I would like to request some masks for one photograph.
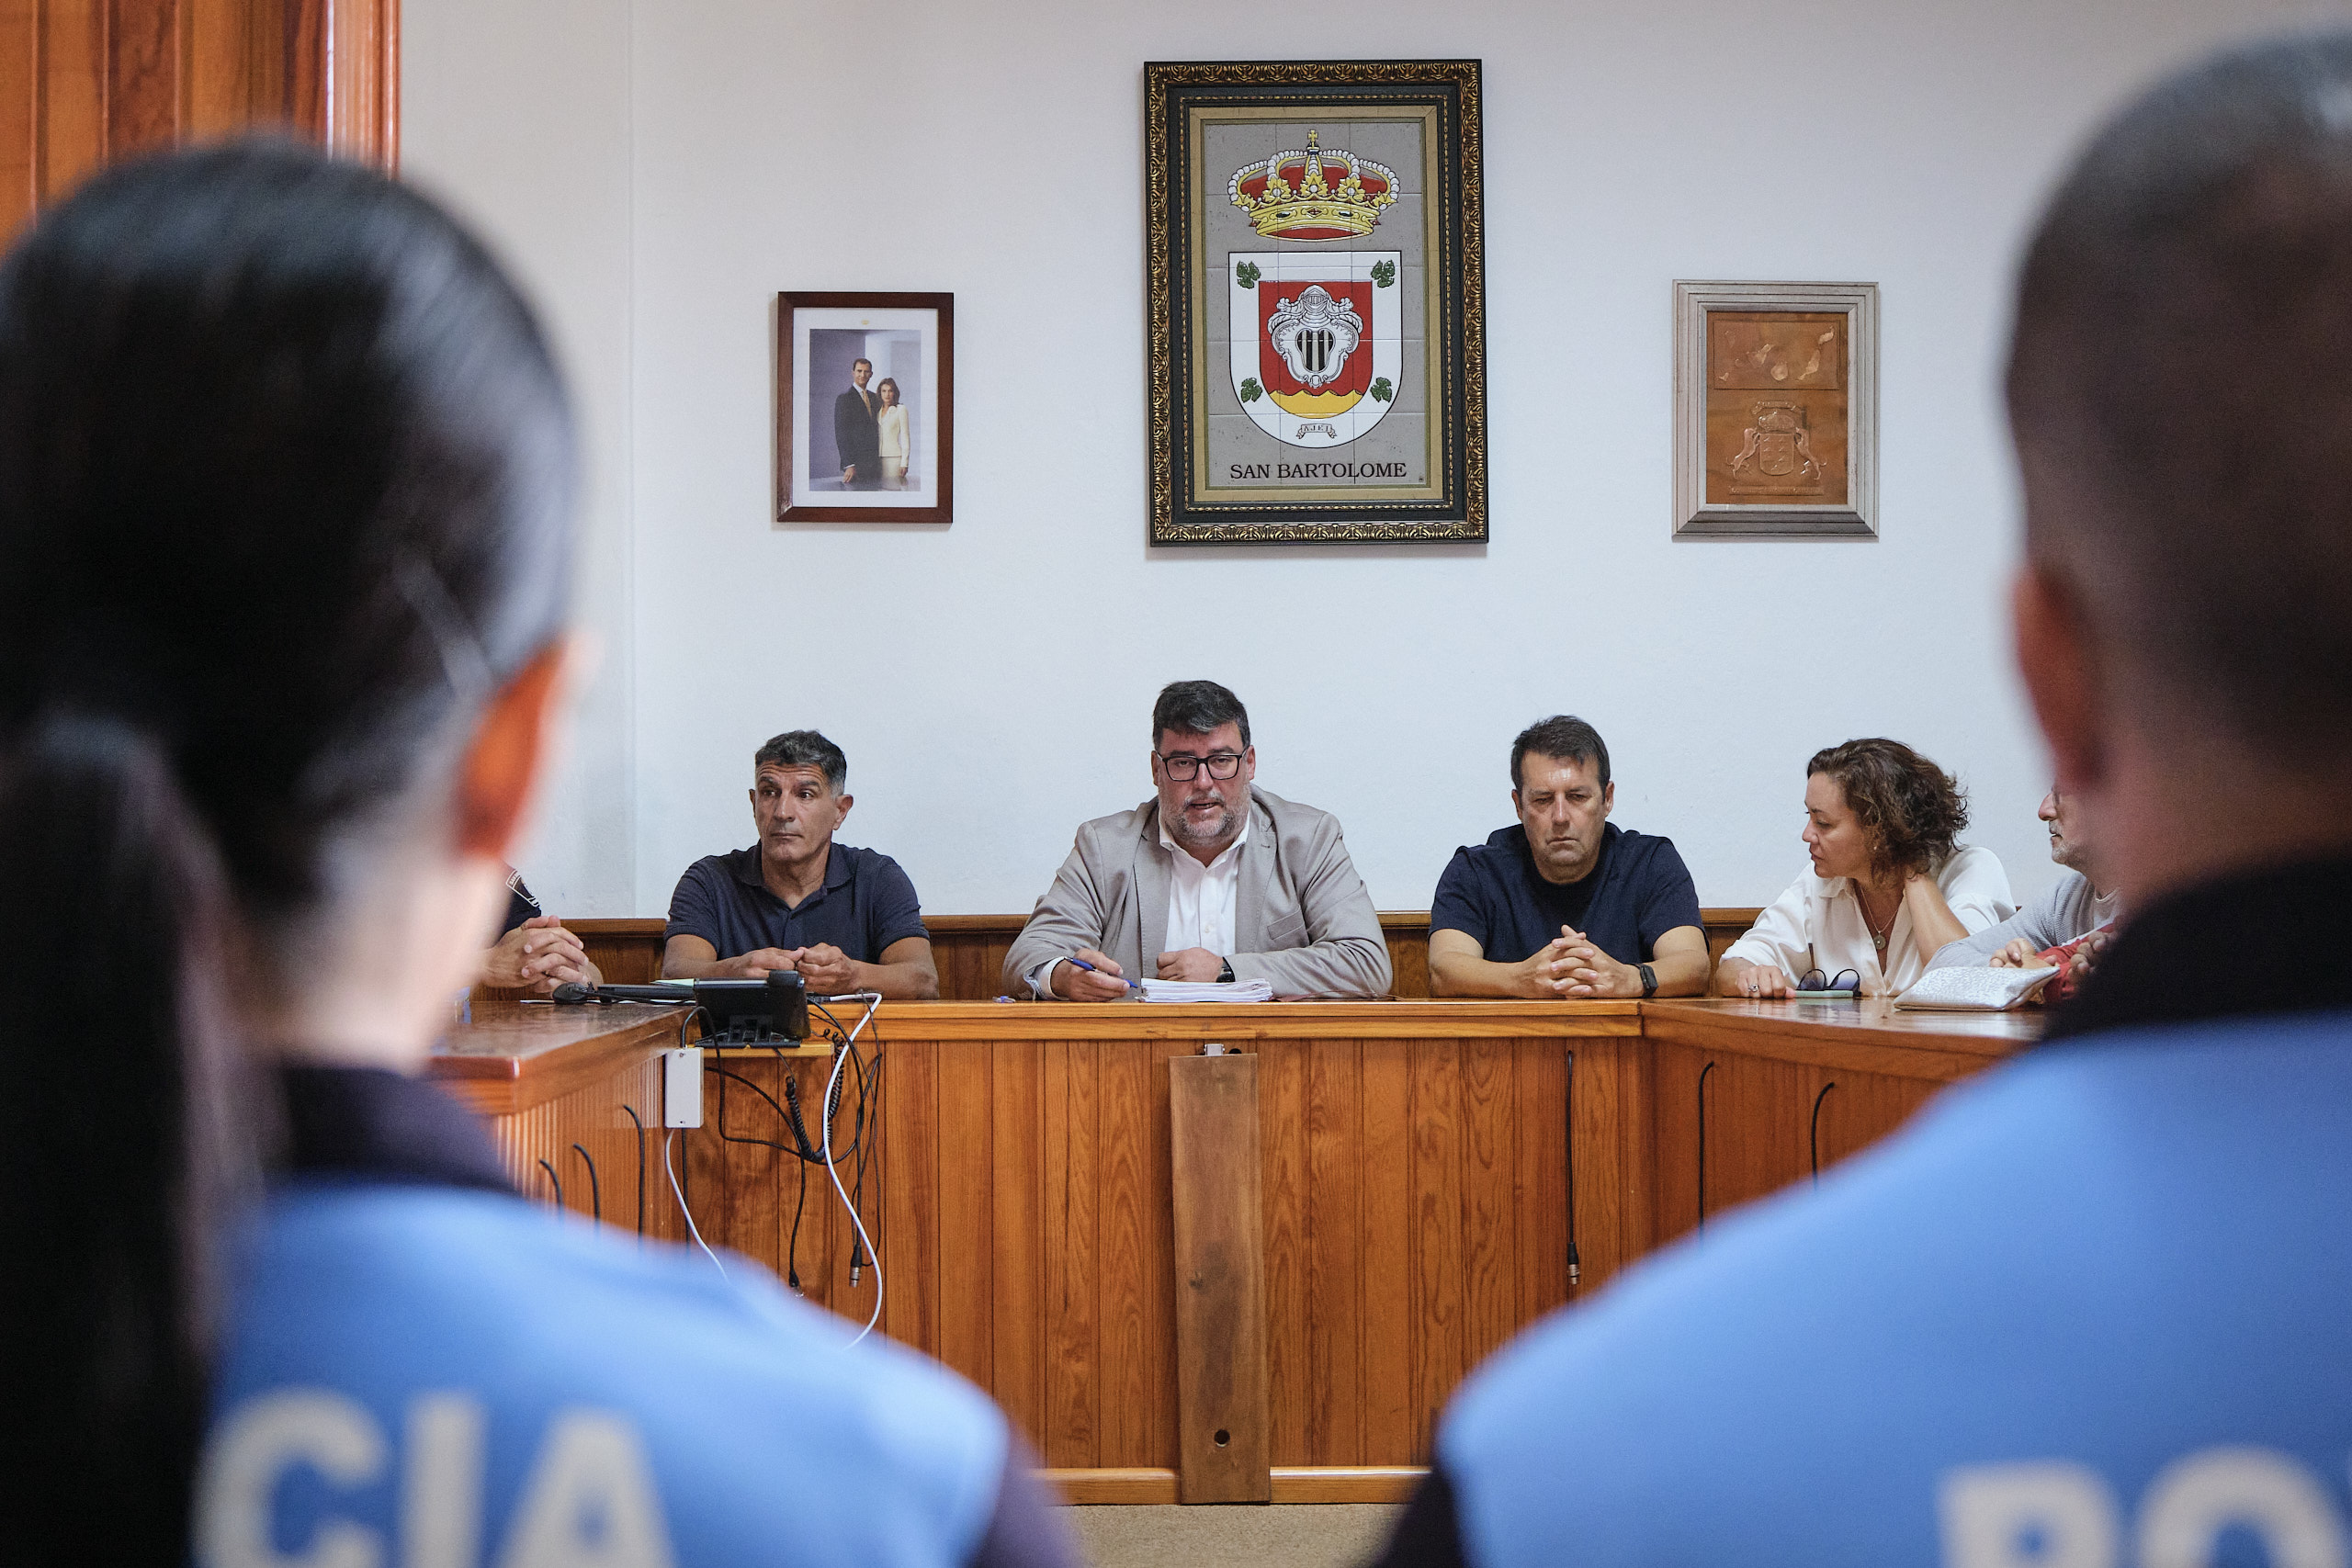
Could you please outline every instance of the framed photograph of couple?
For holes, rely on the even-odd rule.
[[[951,521],[953,483],[953,294],[786,292],[777,296],[776,409],[777,521],[945,524]]]
[[[1479,62],[1474,61],[1151,63],[1146,66],[1148,218],[1149,536],[1153,545],[1483,541],[1487,536]]]

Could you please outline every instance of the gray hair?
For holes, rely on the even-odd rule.
[[[2293,765],[2332,764],[2352,755],[2352,34],[2333,32],[2274,40],[2219,55],[2157,85],[2105,126],[2049,204],[2021,268],[2007,389],[2012,424],[2027,479],[2029,553],[2078,594],[2094,636],[2115,651],[2133,701]]]
[[[754,771],[768,765],[817,768],[821,771],[832,794],[842,794],[846,784],[846,761],[842,750],[818,731],[806,729],[786,732],[771,738],[754,754]]]

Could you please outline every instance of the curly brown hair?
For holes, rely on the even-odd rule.
[[[1807,777],[1826,773],[1838,784],[1858,820],[1873,833],[1871,863],[1873,874],[1883,877],[1898,869],[1928,873],[1954,853],[1957,836],[1970,820],[1966,797],[1956,779],[1908,747],[1886,738],[1853,739],[1816,752],[1807,765]]]

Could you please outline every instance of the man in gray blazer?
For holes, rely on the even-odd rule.
[[[1210,681],[1169,684],[1154,705],[1151,768],[1158,795],[1132,810],[1088,821],[1079,829],[1073,850],[1008,953],[1002,976],[1006,991],[1046,999],[1115,1000],[1130,996],[1133,978],[1204,981],[1265,978],[1278,997],[1359,999],[1383,996],[1393,980],[1389,955],[1370,897],[1350,860],[1337,818],[1256,788],[1247,710],[1230,691]]]

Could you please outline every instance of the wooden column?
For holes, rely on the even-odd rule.
[[[1256,1056],[1252,1054],[1169,1057],[1178,1366],[1179,1502],[1271,1502],[1266,1294]]]
[[[0,245],[98,168],[156,148],[270,127],[291,131],[342,155],[393,170],[398,164],[400,0],[0,0]]]

